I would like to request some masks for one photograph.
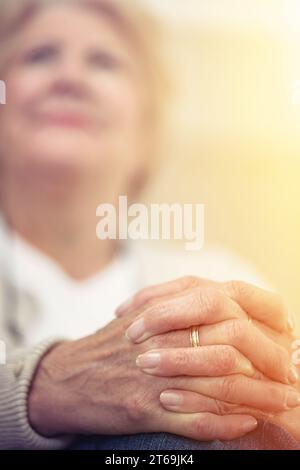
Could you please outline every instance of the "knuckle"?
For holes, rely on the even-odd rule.
[[[249,323],[244,320],[237,319],[237,320],[228,321],[225,326],[225,327],[227,331],[228,340],[234,344],[240,344],[244,341],[247,336],[248,332],[248,324]]]
[[[222,396],[222,400],[230,402],[233,398],[235,396],[235,392],[237,385],[235,376],[227,376],[229,377],[224,377],[221,382],[220,389],[220,395]]]
[[[227,415],[233,413],[236,409],[237,408],[236,405],[235,405],[221,401],[216,399],[215,402],[216,414],[221,415],[219,416]]]
[[[196,417],[193,424],[194,424],[194,431],[196,435],[200,437],[213,434],[213,429],[212,420],[209,420],[207,414],[203,413],[199,413]]]
[[[290,360],[289,354],[282,346],[276,345],[276,347],[272,353],[273,354],[269,354],[268,361],[268,370],[271,372],[277,372],[282,373],[282,371],[286,371],[287,367],[289,366]]]
[[[286,387],[277,386],[273,386],[271,385],[268,391],[268,393],[270,397],[270,401],[273,406],[277,408],[278,407],[280,408],[286,403],[288,390]]]
[[[213,360],[215,368],[225,373],[231,372],[235,370],[237,365],[238,359],[238,353],[233,347],[224,345],[225,346],[219,346],[217,350]]]
[[[199,285],[199,278],[196,276],[190,275],[180,278],[179,281],[180,283],[182,288],[189,288],[198,287]]]
[[[251,286],[247,283],[245,281],[237,280],[232,280],[226,283],[229,288],[230,291],[238,295],[242,295],[243,296],[250,293],[251,289]]]
[[[150,310],[149,311],[149,315],[151,316],[155,314],[161,317],[166,316],[170,313],[170,307],[167,301],[161,299],[156,301],[153,299],[146,303]]]
[[[127,398],[124,399],[127,418],[130,423],[136,424],[141,422],[145,420],[148,414],[149,401],[146,395],[140,394],[128,394]]]
[[[173,361],[175,366],[180,368],[185,367],[187,367],[190,363],[190,359],[188,354],[184,351],[179,350],[175,352]]]
[[[208,288],[203,291],[202,289],[199,293],[199,302],[202,308],[209,314],[213,315],[217,312],[223,310],[226,300],[226,296],[221,292],[216,289]]]

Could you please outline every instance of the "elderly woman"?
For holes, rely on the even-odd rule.
[[[1,77],[7,85],[7,104],[0,109],[0,199],[2,219],[1,240],[1,337],[8,346],[8,363],[0,367],[0,448],[59,448],[71,445],[78,448],[219,448],[218,439],[233,440],[232,448],[272,445],[261,440],[257,419],[272,420],[282,428],[270,425],[268,438],[281,447],[298,448],[300,396],[296,389],[298,375],[289,355],[291,325],[285,308],[276,295],[240,281],[230,282],[233,277],[252,281],[250,274],[228,256],[218,252],[205,252],[193,259],[123,247],[115,239],[97,240],[95,233],[95,209],[102,201],[117,205],[119,194],[126,194],[134,201],[146,178],[157,143],[161,100],[159,66],[155,53],[158,49],[148,44],[159,37],[154,24],[132,1],[98,0],[1,0]],[[119,303],[147,284],[183,274],[198,274],[146,289],[113,313]],[[254,430],[257,434],[249,440],[235,440]],[[73,442],[74,435],[98,435]],[[205,446],[201,441],[213,441]]]

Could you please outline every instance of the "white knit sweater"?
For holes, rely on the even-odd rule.
[[[23,345],[14,332],[17,320],[14,316],[14,306],[10,305],[9,291],[12,280],[2,276],[0,280],[0,339],[5,341],[9,351],[7,364],[0,366],[0,449],[58,449],[67,447],[70,441],[69,436],[58,436],[54,438],[46,438],[36,433],[28,421],[27,404],[28,392],[38,364],[42,357],[56,342],[61,341],[61,337],[56,338],[44,339],[35,346],[30,348],[22,349]],[[240,279],[265,287],[264,283],[258,278],[256,273],[247,267],[236,258],[220,250],[204,250],[198,253],[192,252],[176,251],[168,248],[154,249],[136,243],[133,248],[136,256],[139,261],[139,284],[136,289],[146,285],[163,282],[184,275],[198,275],[206,278],[218,280]],[[19,302],[17,310],[28,308],[25,302]]]

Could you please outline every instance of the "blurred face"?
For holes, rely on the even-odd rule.
[[[48,178],[91,173],[100,177],[126,179],[140,166],[141,141],[144,130],[140,72],[136,55],[129,41],[105,16],[91,9],[60,4],[42,9],[18,33],[18,48],[8,66],[4,76],[7,88],[7,104],[1,107],[0,124],[1,166],[8,172],[17,172],[25,178]]]

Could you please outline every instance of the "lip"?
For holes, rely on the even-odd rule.
[[[80,128],[84,128],[91,127],[92,123],[92,119],[84,115],[72,112],[53,112],[49,113],[44,113],[40,116],[40,120],[45,124],[53,125],[63,127]]]

